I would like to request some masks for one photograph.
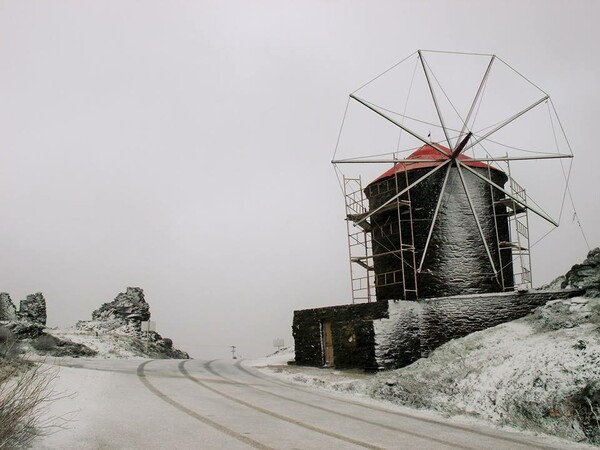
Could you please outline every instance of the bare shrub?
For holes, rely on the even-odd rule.
[[[62,397],[50,388],[50,383],[57,377],[57,370],[48,366],[44,366],[19,359],[15,359],[11,361],[0,360],[0,449],[18,449],[27,447],[36,437],[50,434],[64,428],[69,419],[62,417],[48,417],[47,411],[51,402]]]
[[[600,381],[595,381],[586,384],[582,389],[577,392],[569,399],[568,404],[571,413],[577,417],[580,426],[589,442],[593,444],[600,445]]]

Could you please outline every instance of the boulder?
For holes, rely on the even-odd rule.
[[[11,299],[9,294],[5,292],[0,292],[0,320],[5,320],[10,321],[16,319],[16,308]]]
[[[189,354],[174,347],[172,339],[168,338],[164,338],[158,333],[150,331],[151,332],[144,333],[148,341],[151,345],[148,352],[148,356],[162,358],[185,359],[190,359]]]
[[[46,311],[46,302],[41,292],[34,294],[28,295],[26,299],[20,301],[20,306],[18,316],[21,319],[27,319],[37,324],[46,325],[47,316]]]
[[[600,297],[600,248],[595,248],[589,252],[586,259],[580,264],[575,265],[565,274],[565,278],[561,285],[562,288],[572,287],[586,289],[585,296],[590,297]]]

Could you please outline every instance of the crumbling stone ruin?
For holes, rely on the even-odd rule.
[[[46,301],[41,293],[32,294],[27,296],[25,300],[21,300],[19,310],[17,310],[8,293],[2,292],[0,295],[0,322],[0,326],[8,330],[14,335],[16,339],[37,338],[43,334],[46,322]]]
[[[151,316],[150,308],[145,299],[143,289],[136,287],[128,287],[124,293],[119,293],[113,301],[102,304],[97,310],[92,311],[92,321],[79,321],[76,325],[77,330],[101,335],[108,333],[127,336],[144,340],[148,345],[149,352],[155,357],[161,357],[183,359],[188,359],[189,355],[185,352],[174,348],[172,340],[168,338],[164,338],[159,334],[153,331],[143,331],[141,325],[142,321],[149,321]]]
[[[16,310],[15,306],[12,301],[9,294],[5,292],[0,292],[0,320],[5,321],[3,320],[16,320]]]
[[[20,300],[19,318],[28,319],[35,323],[38,323],[42,325],[46,325],[47,318],[46,307],[46,302],[41,292],[28,295],[25,300]]]
[[[102,304],[98,309],[92,312],[92,321],[78,321],[75,327],[75,334],[91,336],[100,341],[105,337],[121,342],[137,356],[149,356],[155,358],[172,358],[185,359],[190,358],[188,354],[173,347],[173,341],[153,331],[142,331],[142,321],[147,321],[151,318],[150,308],[144,297],[143,289],[136,287],[128,287],[125,292],[119,293],[113,301]],[[0,331],[24,348],[20,351],[33,351],[39,354],[59,357],[64,356],[94,356],[98,353],[86,345],[68,339],[78,340],[71,336],[67,339],[62,339],[52,334],[52,330],[46,328],[47,316],[46,301],[42,293],[31,294],[19,302],[19,310],[17,310],[8,293],[2,292],[0,296]],[[85,342],[93,348],[93,343]]]
[[[42,293],[40,292],[33,294],[27,295],[26,299],[20,301],[20,308],[17,310],[8,293],[4,292],[0,292],[0,321],[26,320],[41,325],[46,325],[47,316],[46,309],[46,302]]]
[[[128,287],[125,293],[119,293],[113,301],[102,304],[99,309],[92,312],[92,320],[106,320],[119,319],[138,322],[142,321],[146,321],[150,319],[150,311],[148,303],[145,300],[143,290],[137,287]]]

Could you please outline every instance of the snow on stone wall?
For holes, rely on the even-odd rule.
[[[415,301],[406,301],[390,300],[388,304],[388,318],[382,318],[373,321],[373,326],[375,338],[375,356],[378,368],[406,366],[420,357],[420,341],[419,334],[422,305]]]
[[[581,290],[556,290],[554,291],[530,291],[526,293],[519,293],[515,292],[495,294],[474,295],[429,299],[422,301],[423,308],[420,327],[421,349],[421,355],[425,356],[445,342],[478,331],[520,318],[529,314],[536,308],[551,300],[568,298],[580,294]]]
[[[564,299],[581,294],[582,290],[533,291],[522,293],[505,293],[470,295],[427,299],[416,301],[388,301],[388,317],[373,320],[373,327],[375,346],[375,359],[379,369],[391,369],[406,366],[420,358],[428,356],[434,349],[451,340],[528,315],[537,307],[543,305],[550,300]]]

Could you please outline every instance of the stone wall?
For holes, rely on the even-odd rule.
[[[499,294],[487,294],[476,296],[461,296],[421,300],[422,310],[420,329],[421,355],[425,356],[442,344],[456,338],[526,316],[532,312],[536,307],[544,305],[547,301],[569,298],[581,294],[582,290],[558,290],[554,291],[530,291],[522,293],[514,292]]]
[[[295,340],[296,364],[301,365],[314,366],[319,367],[323,366],[323,356],[321,326],[324,321],[331,321],[332,327],[335,368],[353,368],[376,369],[374,332],[373,327],[373,321],[387,316],[387,302],[373,302],[360,304],[336,306],[321,308],[295,311],[293,321],[293,335]]]
[[[567,298],[582,294],[582,289],[567,290],[518,292],[436,298],[413,301],[388,300],[371,303],[337,306],[298,311],[294,312],[293,330],[297,364],[319,367],[323,365],[323,355],[321,325],[324,321],[331,321],[332,327],[335,368],[359,368],[367,370],[391,369],[405,366],[428,354],[440,345],[453,339],[528,315],[537,307],[551,300]]]

